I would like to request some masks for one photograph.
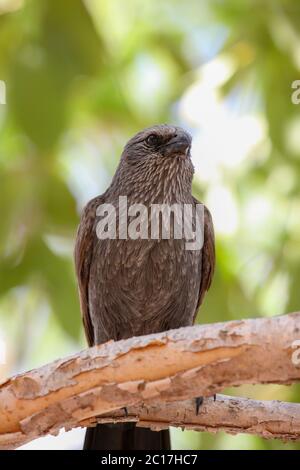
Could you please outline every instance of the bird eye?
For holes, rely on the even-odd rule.
[[[155,146],[158,145],[160,139],[159,138],[156,134],[150,134],[146,139],[146,141],[147,145],[151,146]]]

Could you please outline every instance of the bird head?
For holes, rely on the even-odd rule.
[[[171,126],[166,124],[164,125],[158,125],[142,130],[129,140],[124,149],[122,157],[129,162],[144,159],[156,157],[161,159],[168,158],[174,159],[179,158],[181,159],[190,158],[191,143],[192,141],[190,134],[183,129],[177,126]],[[171,163],[169,160],[167,164]]]
[[[179,196],[185,191],[191,192],[191,185],[194,168],[191,159],[191,146],[192,140],[190,134],[180,127],[163,124],[144,129],[131,138],[125,146],[122,154],[120,163],[113,182],[115,186],[121,187],[127,196],[131,193],[140,194],[150,193],[150,196],[155,194],[162,199],[165,199],[173,193],[174,197]]]

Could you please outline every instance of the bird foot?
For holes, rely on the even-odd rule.
[[[199,413],[199,410],[201,406],[203,403],[204,398],[201,395],[200,397],[196,397],[195,399],[196,405],[196,415],[200,414]]]
[[[204,399],[204,397],[200,396],[201,397],[197,397],[195,398],[196,406],[196,415],[200,414],[199,413],[199,410],[203,403]],[[216,399],[216,394],[214,394],[213,396],[213,400],[215,403]]]
[[[125,416],[127,419],[128,415],[128,411],[126,407],[121,408],[124,410]]]

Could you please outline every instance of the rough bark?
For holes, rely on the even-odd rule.
[[[162,333],[113,342],[88,349],[66,359],[59,360],[35,370],[13,377],[0,386],[0,444],[2,448],[13,447],[48,433],[56,433],[63,427],[70,429],[95,416],[142,403],[175,401],[202,395],[209,396],[229,386],[235,386],[246,383],[267,383],[288,384],[300,380],[300,367],[292,358],[294,353],[293,344],[300,339],[300,312],[279,317],[255,319],[183,328]]]
[[[205,398],[197,416],[195,412],[195,400],[187,400],[179,402],[167,402],[162,408],[161,403],[151,403],[128,407],[126,417],[123,410],[86,421],[87,427],[99,423],[131,421],[142,427],[147,427],[157,431],[172,426],[191,430],[213,432],[225,431],[231,434],[244,433],[257,435],[268,439],[279,438],[283,440],[300,440],[300,404],[275,401],[258,401],[246,398],[232,397],[218,394],[215,399],[211,397]]]

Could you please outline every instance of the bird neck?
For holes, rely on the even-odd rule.
[[[194,169],[191,160],[183,160],[179,159],[167,160],[156,165],[152,160],[151,164],[140,166],[138,165],[129,167],[125,163],[119,165],[108,191],[111,197],[127,196],[128,200],[135,203],[142,203],[146,205],[156,203],[186,203],[190,202],[192,197],[191,193],[192,181]]]

